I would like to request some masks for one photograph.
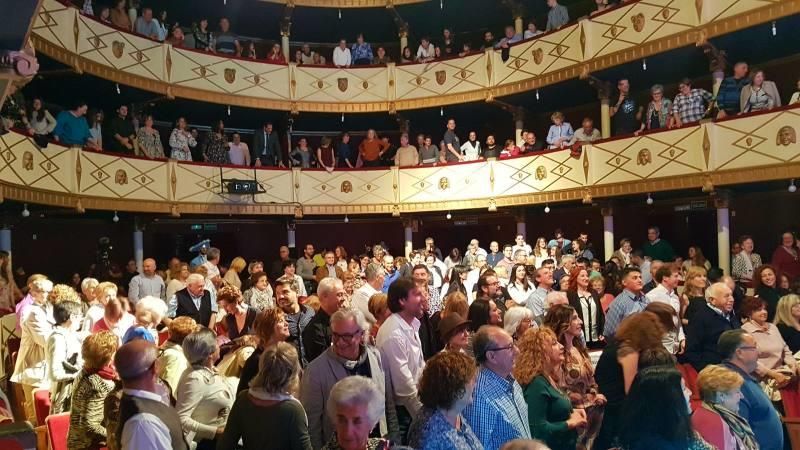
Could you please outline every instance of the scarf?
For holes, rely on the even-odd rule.
[[[736,439],[739,450],[756,450],[759,448],[752,430],[746,420],[736,413],[728,409],[721,405],[703,402],[702,407],[719,415],[728,426]]]
[[[110,363],[98,369],[86,370],[89,375],[95,374],[106,380],[114,381],[118,378],[114,367]]]

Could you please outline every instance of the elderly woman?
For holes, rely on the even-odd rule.
[[[259,345],[247,361],[243,367],[238,387],[236,392],[241,392],[247,389],[251,380],[257,375],[259,368],[259,358],[265,349],[273,347],[279,343],[287,340],[290,336],[289,326],[284,312],[278,308],[273,308],[260,313],[256,320],[255,328],[255,332],[260,341]]]
[[[753,279],[753,283],[755,295],[764,301],[767,306],[767,320],[773,320],[779,299],[790,292],[781,288],[778,283],[778,272],[773,265],[765,264],[756,269]]]
[[[471,403],[476,380],[477,367],[473,358],[458,352],[440,352],[428,360],[419,381],[418,393],[420,400],[424,407],[422,414],[414,418],[409,431],[409,445],[414,448],[423,449],[443,449],[482,450],[483,446],[461,413]]]
[[[780,298],[776,311],[774,322],[781,335],[792,353],[800,352],[800,296],[794,294],[790,294]]]
[[[324,446],[322,450],[372,450],[382,448],[388,448],[389,444],[387,440],[379,438],[370,438],[370,434],[385,413],[385,406],[384,395],[370,378],[358,375],[343,378],[334,385],[330,392],[327,407],[327,411],[330,419],[336,429],[329,442]]]
[[[134,324],[135,320],[134,316],[127,312],[127,300],[114,297],[109,299],[104,309],[104,317],[94,325],[91,331],[94,333],[101,331],[110,331],[119,337],[120,343],[127,330]]]
[[[256,310],[243,303],[243,298],[239,289],[234,286],[223,286],[218,292],[217,299],[219,307],[227,313],[223,318],[223,320],[228,337],[231,341],[243,335],[252,334],[257,314]]]
[[[767,306],[764,300],[754,297],[746,297],[740,308],[740,314],[743,319],[742,329],[754,337],[758,352],[758,364],[754,374],[761,379],[762,386],[774,402],[780,399],[778,390],[788,384],[797,375],[797,364],[791,351],[775,325],[767,321]]]
[[[564,347],[564,359],[559,377],[562,388],[567,392],[574,407],[585,409],[587,419],[587,427],[579,432],[579,448],[591,448],[591,444],[599,431],[603,416],[603,409],[606,402],[605,396],[599,393],[594,377],[594,368],[583,340],[583,324],[574,307],[563,305],[557,305],[550,310],[544,321],[544,326],[553,330],[559,341]]]
[[[95,304],[96,288],[99,284],[98,280],[94,278],[84,278],[80,283],[80,291],[82,299],[86,304],[90,306]],[[78,289],[72,285],[73,289]]]
[[[176,409],[187,440],[197,442],[197,450],[212,449],[216,448],[216,439],[224,430],[227,417],[236,395],[234,382],[218,374],[214,364],[219,358],[219,350],[214,333],[205,327],[185,337],[181,345],[190,367],[181,377],[176,392]]]
[[[80,326],[81,310],[81,304],[73,301],[61,301],[53,306],[53,314],[54,325],[52,332],[48,338],[46,347],[48,380],[50,385],[50,397],[51,401],[50,414],[57,414],[65,411],[69,411],[73,380],[83,365],[83,361],[81,357],[81,344],[76,330]]]
[[[297,391],[301,369],[297,349],[291,344],[280,342],[267,348],[259,357],[259,371],[249,384],[249,389],[240,393],[233,405],[223,434],[217,446],[217,450],[235,450],[241,438],[244,448],[270,450],[308,450],[312,449],[308,429],[308,424],[304,409],[300,403],[292,394]]]
[[[748,422],[738,414],[742,394],[740,389],[744,382],[741,375],[721,365],[707,365],[699,374],[697,381],[703,403],[701,407],[696,409],[691,417],[692,426],[703,439],[719,450],[757,450],[759,446]]]
[[[146,296],[137,302],[135,308],[135,323],[125,333],[122,339],[123,344],[137,338],[144,339],[154,344],[158,344],[158,335],[157,326],[167,314],[167,305],[162,299],[151,296]]]
[[[754,271],[763,264],[760,254],[754,252],[754,242],[751,236],[744,235],[739,238],[739,243],[741,248],[741,252],[735,255],[733,260],[731,273],[735,280],[740,281],[745,281],[749,282],[753,280]]]
[[[512,337],[516,343],[523,335],[526,331],[532,327],[538,327],[533,320],[533,314],[532,310],[526,307],[518,306],[513,306],[504,314],[503,321],[503,327]]]
[[[109,331],[101,331],[90,335],[84,341],[81,350],[84,364],[74,381],[73,388],[69,430],[67,441],[67,447],[72,450],[98,450],[106,445],[107,438],[106,429],[103,424],[104,418],[103,408],[106,397],[114,388],[116,375],[111,363],[118,346],[119,338]]]
[[[442,351],[451,352],[468,353],[470,342],[470,321],[457,314],[448,314],[445,318],[440,321],[438,325],[441,341],[444,345]]]
[[[243,296],[244,302],[256,311],[261,312],[275,307],[274,294],[266,273],[262,271],[251,274],[250,283],[251,287],[244,292]]]
[[[541,328],[528,331],[519,342],[519,354],[515,362],[513,373],[515,379],[523,388],[525,399],[528,405],[528,416],[532,437],[543,441],[553,450],[572,450],[576,448],[579,429],[587,425],[586,412],[582,409],[573,407],[569,397],[561,389],[561,368],[564,361],[564,347],[558,340],[554,332],[549,328]]]
[[[87,332],[91,332],[95,324],[99,322],[103,319],[105,312],[105,308],[109,300],[117,297],[118,289],[115,283],[109,282],[104,282],[95,285],[93,289],[92,299],[89,303],[89,308],[85,313],[81,330]],[[90,279],[84,279],[82,285]]]
[[[181,316],[170,322],[168,329],[169,333],[168,339],[162,344],[160,354],[156,362],[157,375],[168,385],[173,395],[177,392],[178,385],[181,377],[189,366],[189,363],[182,349],[182,344],[186,336],[198,330],[198,326],[195,320],[189,317]]]
[[[181,262],[176,272],[171,274],[171,278],[166,288],[166,298],[169,299],[177,292],[185,288],[187,280],[190,274],[189,265],[190,264]]]
[[[664,97],[664,86],[657,84],[652,86],[650,90],[651,96],[651,100],[648,104],[646,111],[642,118],[642,124],[637,134],[645,130],[649,131],[666,128],[670,125],[672,103],[669,99]]]
[[[380,327],[392,314],[388,306],[388,298],[386,294],[379,292],[371,296],[368,302],[368,311],[376,318],[376,323],[372,325],[370,331],[369,329],[371,338],[375,338]]]
[[[232,261],[223,279],[227,284],[234,286],[239,289],[243,288],[242,287],[242,283],[238,273],[242,272],[246,268],[247,264],[244,258],[237,256]]]

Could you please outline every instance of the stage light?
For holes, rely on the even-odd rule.
[[[646,202],[648,205],[652,205],[654,202],[653,198],[652,198],[650,193],[647,194]]]
[[[546,204],[545,209],[544,207],[544,212],[546,213],[550,213],[551,209],[550,210],[549,204]]]
[[[22,217],[26,218],[30,216],[30,212],[27,207],[27,204],[24,204],[24,207],[21,213]]]
[[[797,186],[795,185],[795,181],[793,178],[790,182],[788,189],[788,191],[791,193],[795,193],[797,190]]]
[[[112,216],[112,221],[115,223],[119,222],[119,217],[117,213],[117,211],[115,211],[114,214],[113,218]]]

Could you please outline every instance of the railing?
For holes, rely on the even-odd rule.
[[[338,68],[274,64],[174,47],[123,31],[80,14],[77,9],[65,6],[56,0],[45,0],[33,29],[32,38],[36,49],[77,69],[103,78],[166,95],[223,104],[280,110],[349,113],[394,111],[486,100],[538,88],[657,53],[693,44],[704,37],[712,37],[800,12],[800,0],[644,0],[630,3],[512,46],[505,61],[502,52],[491,50],[463,57],[422,64],[391,64],[379,67]]]
[[[605,197],[681,189],[713,190],[715,186],[778,179],[800,178],[800,145],[796,139],[800,124],[800,105],[631,137],[610,139],[584,146],[576,159],[568,149],[514,158],[399,169],[395,167],[366,170],[349,170],[253,169],[137,158],[52,145],[40,151],[28,136],[12,132],[0,137],[0,194],[9,199],[68,207],[180,214],[187,213],[310,215],[343,214],[402,214],[428,211],[506,207],[574,200],[589,202]],[[253,195],[232,195],[223,191],[222,179],[255,179],[266,192]]]

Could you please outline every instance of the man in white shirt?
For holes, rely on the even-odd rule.
[[[417,417],[421,412],[422,406],[417,394],[417,384],[425,366],[419,333],[421,324],[419,318],[423,315],[422,294],[410,278],[400,278],[390,285],[388,292],[388,308],[393,313],[383,324],[378,331],[376,342],[390,373],[401,436],[406,436],[413,417]]]
[[[467,278],[464,283],[464,287],[466,288],[468,300],[470,304],[474,301],[473,288],[475,286],[479,279],[484,267],[486,266],[486,254],[478,254],[474,260],[473,264],[473,268],[468,272]]]
[[[675,311],[673,318],[677,329],[667,333],[663,340],[665,348],[673,354],[681,353],[685,347],[685,337],[680,318],[680,299],[676,292],[676,290],[680,282],[680,275],[679,266],[672,264],[661,266],[655,273],[655,279],[659,284],[646,294],[647,303],[662,302],[670,305]]]
[[[334,65],[339,68],[345,68],[350,66],[352,62],[351,53],[348,47],[345,39],[340,39],[339,44],[333,51],[333,57],[332,57]]]
[[[143,261],[142,273],[133,277],[129,283],[128,298],[133,307],[139,299],[148,296],[153,296],[165,300],[165,284],[162,278],[156,274],[156,263],[154,259],[148,258]]]
[[[431,43],[429,38],[423,37],[420,42],[416,56],[416,61],[423,63],[433,61],[435,58],[435,47]]]
[[[203,265],[207,270],[207,278],[211,280],[214,284],[217,288],[221,282],[221,274],[218,266],[221,258],[221,253],[219,249],[211,246],[207,253],[207,261]]]
[[[531,256],[532,252],[532,249],[530,245],[526,243],[525,237],[521,234],[517,234],[515,240],[515,244],[512,248],[512,254],[516,253],[517,250],[523,250],[526,257]]]
[[[188,450],[189,447],[184,437],[180,421],[176,409],[163,402],[166,392],[158,380],[155,365],[159,350],[154,344],[138,339],[121,346],[115,354],[114,361],[117,372],[122,380],[123,394],[120,401],[119,424],[116,437],[109,436],[109,439],[116,439],[119,448],[126,450],[146,449],[151,450]]]
[[[351,306],[361,311],[370,325],[374,325],[377,321],[368,308],[369,299],[376,293],[380,293],[384,283],[385,275],[385,271],[382,266],[376,263],[369,263],[365,269],[365,276],[366,280],[365,284],[354,292],[351,298]]]

